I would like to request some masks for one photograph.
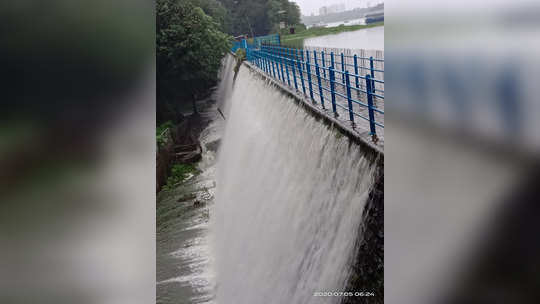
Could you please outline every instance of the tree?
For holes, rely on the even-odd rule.
[[[214,21],[218,23],[220,26],[221,31],[225,32],[229,32],[230,22],[230,16],[227,10],[222,3],[216,0],[186,0],[194,6],[199,7],[203,10],[205,14],[212,17]]]
[[[235,36],[245,34],[249,34],[253,36],[259,36],[266,35],[275,30],[281,21],[291,25],[295,25],[300,23],[300,9],[296,3],[286,0],[219,0],[229,12],[228,27],[229,32]]]
[[[230,48],[230,37],[220,31],[220,25],[214,21],[212,17],[206,15],[202,9],[189,2],[173,0],[158,0],[156,7],[156,54],[157,76],[157,103],[158,121],[164,121],[164,116],[175,117],[179,113],[180,100],[193,102],[193,112],[197,111],[194,101],[200,93],[205,92],[217,79],[217,73],[221,65],[221,60]]]

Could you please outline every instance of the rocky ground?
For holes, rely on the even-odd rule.
[[[172,166],[175,164],[192,164],[197,162],[201,159],[202,149],[199,138],[201,133],[211,120],[208,115],[200,114],[200,112],[204,112],[206,108],[215,102],[209,97],[197,102],[199,110],[199,112],[180,117],[180,122],[173,128],[169,128],[166,132],[167,139],[166,143],[158,147],[157,155],[156,182],[156,192],[159,192],[166,183]]]

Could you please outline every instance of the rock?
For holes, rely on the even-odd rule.
[[[178,199],[177,198],[177,202],[183,202],[193,199],[197,198],[196,197],[196,195],[192,193],[190,194],[188,194],[183,196]]]
[[[166,183],[171,164],[171,162],[174,157],[174,148],[171,139],[165,146],[158,147],[157,151],[156,160],[156,193],[160,191],[163,185]]]
[[[198,161],[201,160],[202,156],[202,152],[199,146],[198,145],[195,151],[188,152],[184,152],[176,153],[175,156],[175,161],[181,163],[193,163]]]
[[[197,150],[198,146],[198,144],[197,143],[193,143],[191,144],[175,145],[174,150],[176,153],[183,152],[189,152]]]
[[[215,152],[217,151],[221,143],[221,139],[216,139],[218,140],[215,140],[206,144],[205,147],[209,150]]]

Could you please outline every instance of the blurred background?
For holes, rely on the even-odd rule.
[[[535,1],[465,1],[389,0],[385,2],[386,89],[387,107],[385,149],[385,299],[387,303],[417,304],[422,303],[537,303],[539,298],[540,270],[540,254],[538,238],[540,228],[538,180],[540,176],[538,162],[540,143],[539,103],[540,5]]]
[[[70,1],[66,0],[36,1],[4,1],[0,5],[1,120],[0,130],[0,303],[151,303],[155,301],[155,28],[154,4],[150,1]],[[385,294],[387,303],[537,303],[540,279],[539,208],[539,126],[540,6],[533,1],[468,1],[388,0],[385,4],[387,126],[385,131],[386,193]]]
[[[0,5],[0,81],[1,85],[0,142],[0,303],[152,303],[155,299],[155,21],[152,1],[75,1],[63,0],[41,1],[24,0],[20,1],[3,1]]]

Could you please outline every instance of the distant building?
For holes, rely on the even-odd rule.
[[[342,12],[346,10],[344,2],[339,4],[336,4],[328,6],[324,6],[319,9],[319,15],[323,16],[325,15]]]

